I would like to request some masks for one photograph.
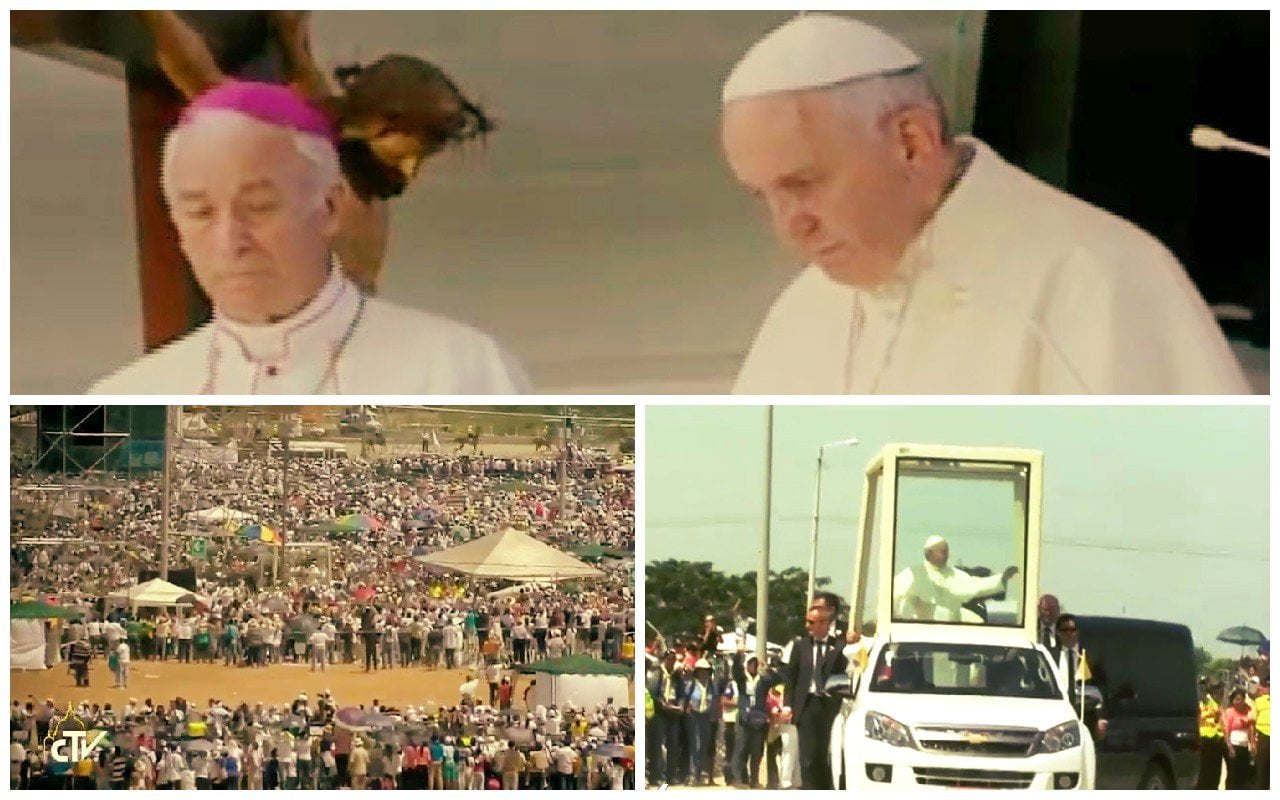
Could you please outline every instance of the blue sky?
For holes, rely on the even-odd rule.
[[[1242,623],[1269,632],[1270,577],[1268,409],[1256,406],[778,406],[774,418],[771,568],[807,567],[817,447],[822,443],[857,436],[862,444],[828,451],[823,481],[818,574],[833,578],[832,588],[847,597],[863,466],[884,443],[899,442],[1027,447],[1045,452],[1042,587],[1074,612],[1169,620],[1189,625],[1198,644],[1224,656],[1239,650],[1212,640],[1219,630]],[[645,558],[710,561],[720,570],[737,573],[756,569],[764,509],[765,408],[745,406],[650,406],[646,409],[646,495]]]

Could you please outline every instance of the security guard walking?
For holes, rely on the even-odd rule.
[[[1225,756],[1225,745],[1219,704],[1214,698],[1214,694],[1221,692],[1222,686],[1209,686],[1207,678],[1200,678],[1201,697],[1199,705],[1200,761],[1198,776],[1195,788],[1199,790],[1217,790],[1221,781],[1222,767]]]

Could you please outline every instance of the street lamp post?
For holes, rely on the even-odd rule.
[[[824,457],[827,449],[832,448],[858,445],[859,441],[855,436],[846,439],[824,443],[819,446],[818,451],[815,486],[815,491],[811,532],[810,554],[806,600],[806,611],[812,600],[816,586],[816,567],[822,480]]]

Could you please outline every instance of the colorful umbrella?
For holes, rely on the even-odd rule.
[[[358,514],[350,514],[339,518],[335,521],[338,529],[345,532],[356,531],[381,530],[384,524],[379,520],[368,515]]]
[[[237,534],[242,538],[251,541],[259,541],[269,544],[278,544],[281,539],[280,535],[273,529],[268,526],[259,524],[249,524],[238,527]]]
[[[354,731],[367,730],[364,721],[366,717],[366,712],[357,707],[348,707],[338,710],[335,716],[338,724],[343,727]]]

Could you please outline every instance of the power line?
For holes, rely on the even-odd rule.
[[[564,419],[563,415],[531,412],[512,412],[470,409],[463,407],[407,406],[382,406],[379,408],[394,410],[411,410],[441,412],[475,415],[486,415],[512,417],[533,418],[545,421],[558,421]],[[590,417],[581,417],[575,416],[574,421],[579,422],[611,423],[634,427],[634,418]]]
[[[1042,544],[1058,546],[1152,554],[1163,554],[1202,557],[1269,561],[1269,553],[1248,552],[1224,552],[1220,550],[1199,550],[1188,548],[1147,547],[1106,544],[1081,540],[1050,538],[1042,538]],[[665,520],[649,518],[645,526],[650,529],[669,528],[735,527],[752,525],[757,521],[753,518],[716,517],[684,520]],[[774,517],[776,522],[793,523],[809,522],[809,518],[793,515]],[[848,522],[856,522],[851,518],[846,518]]]

